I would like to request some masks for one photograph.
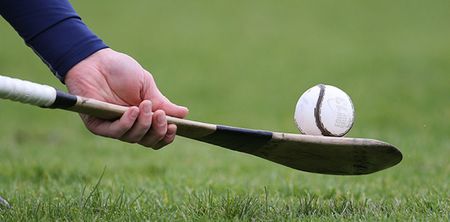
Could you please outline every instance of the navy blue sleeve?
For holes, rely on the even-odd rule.
[[[90,55],[99,50],[107,47],[102,40],[89,30],[67,0],[0,0],[0,13],[14,28],[24,40],[27,45],[32,48],[37,55],[45,62],[53,73],[63,82],[66,74],[72,67]]]

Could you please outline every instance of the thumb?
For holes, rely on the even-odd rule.
[[[189,111],[187,107],[181,106],[178,105],[173,103],[163,95],[156,85],[153,78],[150,73],[148,73],[145,83],[146,83],[144,88],[146,89],[144,95],[144,99],[146,99],[150,100],[153,104],[153,111],[161,109],[162,110],[164,110],[167,115],[180,118],[183,118],[187,115]]]
[[[161,109],[165,111],[167,115],[175,117],[182,118],[186,117],[189,112],[188,108],[183,106],[178,105],[173,103],[166,98],[164,98],[161,104],[157,109]]]

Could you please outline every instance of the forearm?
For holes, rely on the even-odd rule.
[[[63,81],[66,74],[72,67],[90,55],[99,50],[108,47],[96,35],[89,30],[67,0],[0,0],[0,13],[14,28],[24,40],[49,67],[58,78]]]

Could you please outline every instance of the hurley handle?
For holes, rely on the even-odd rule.
[[[52,105],[55,101],[56,97],[56,90],[52,87],[31,82],[12,78],[3,76],[0,76],[0,98],[7,99],[33,105],[44,107],[48,107]]]
[[[111,120],[120,118],[128,109],[128,107],[118,105],[100,101],[98,100],[77,96],[57,90],[53,87],[13,78],[2,76],[0,76],[0,98],[47,108],[55,108],[68,110],[93,116],[103,119]],[[167,121],[178,126],[177,134],[188,138],[197,139],[216,131],[216,125],[167,116]]]

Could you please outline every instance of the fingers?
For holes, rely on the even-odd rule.
[[[165,136],[160,142],[153,146],[153,149],[160,149],[165,146],[173,142],[175,138],[177,127],[175,124],[169,124],[167,128],[167,132]]]
[[[167,131],[167,122],[165,112],[161,110],[156,110],[153,114],[152,126],[145,136],[139,143],[140,144],[148,147],[157,148],[161,148],[159,147],[154,147],[163,140],[166,135]]]
[[[175,117],[182,118],[186,117],[189,112],[188,108],[186,107],[177,105],[173,103],[169,100],[167,98],[163,97],[163,98],[156,108],[159,109],[161,109],[165,111],[167,115]]]
[[[173,123],[168,125],[165,112],[161,110],[158,110],[152,113],[152,103],[147,100],[141,103],[139,107],[132,107],[118,120],[112,122],[103,120],[88,116],[82,116],[83,119],[88,129],[95,134],[98,135],[109,137],[132,143],[138,143],[144,146],[159,149],[173,142],[176,134],[176,127]]]
[[[112,122],[85,115],[82,115],[82,118],[86,125],[89,130],[93,133],[97,135],[113,138],[120,139],[131,129],[139,115],[139,109],[136,107],[130,107],[122,116],[120,119]]]
[[[121,137],[119,138],[123,141],[129,142],[132,143],[136,143],[142,140],[143,138],[149,130],[152,125],[152,105],[150,101],[146,100],[141,103],[139,107],[139,115],[133,126]]]

